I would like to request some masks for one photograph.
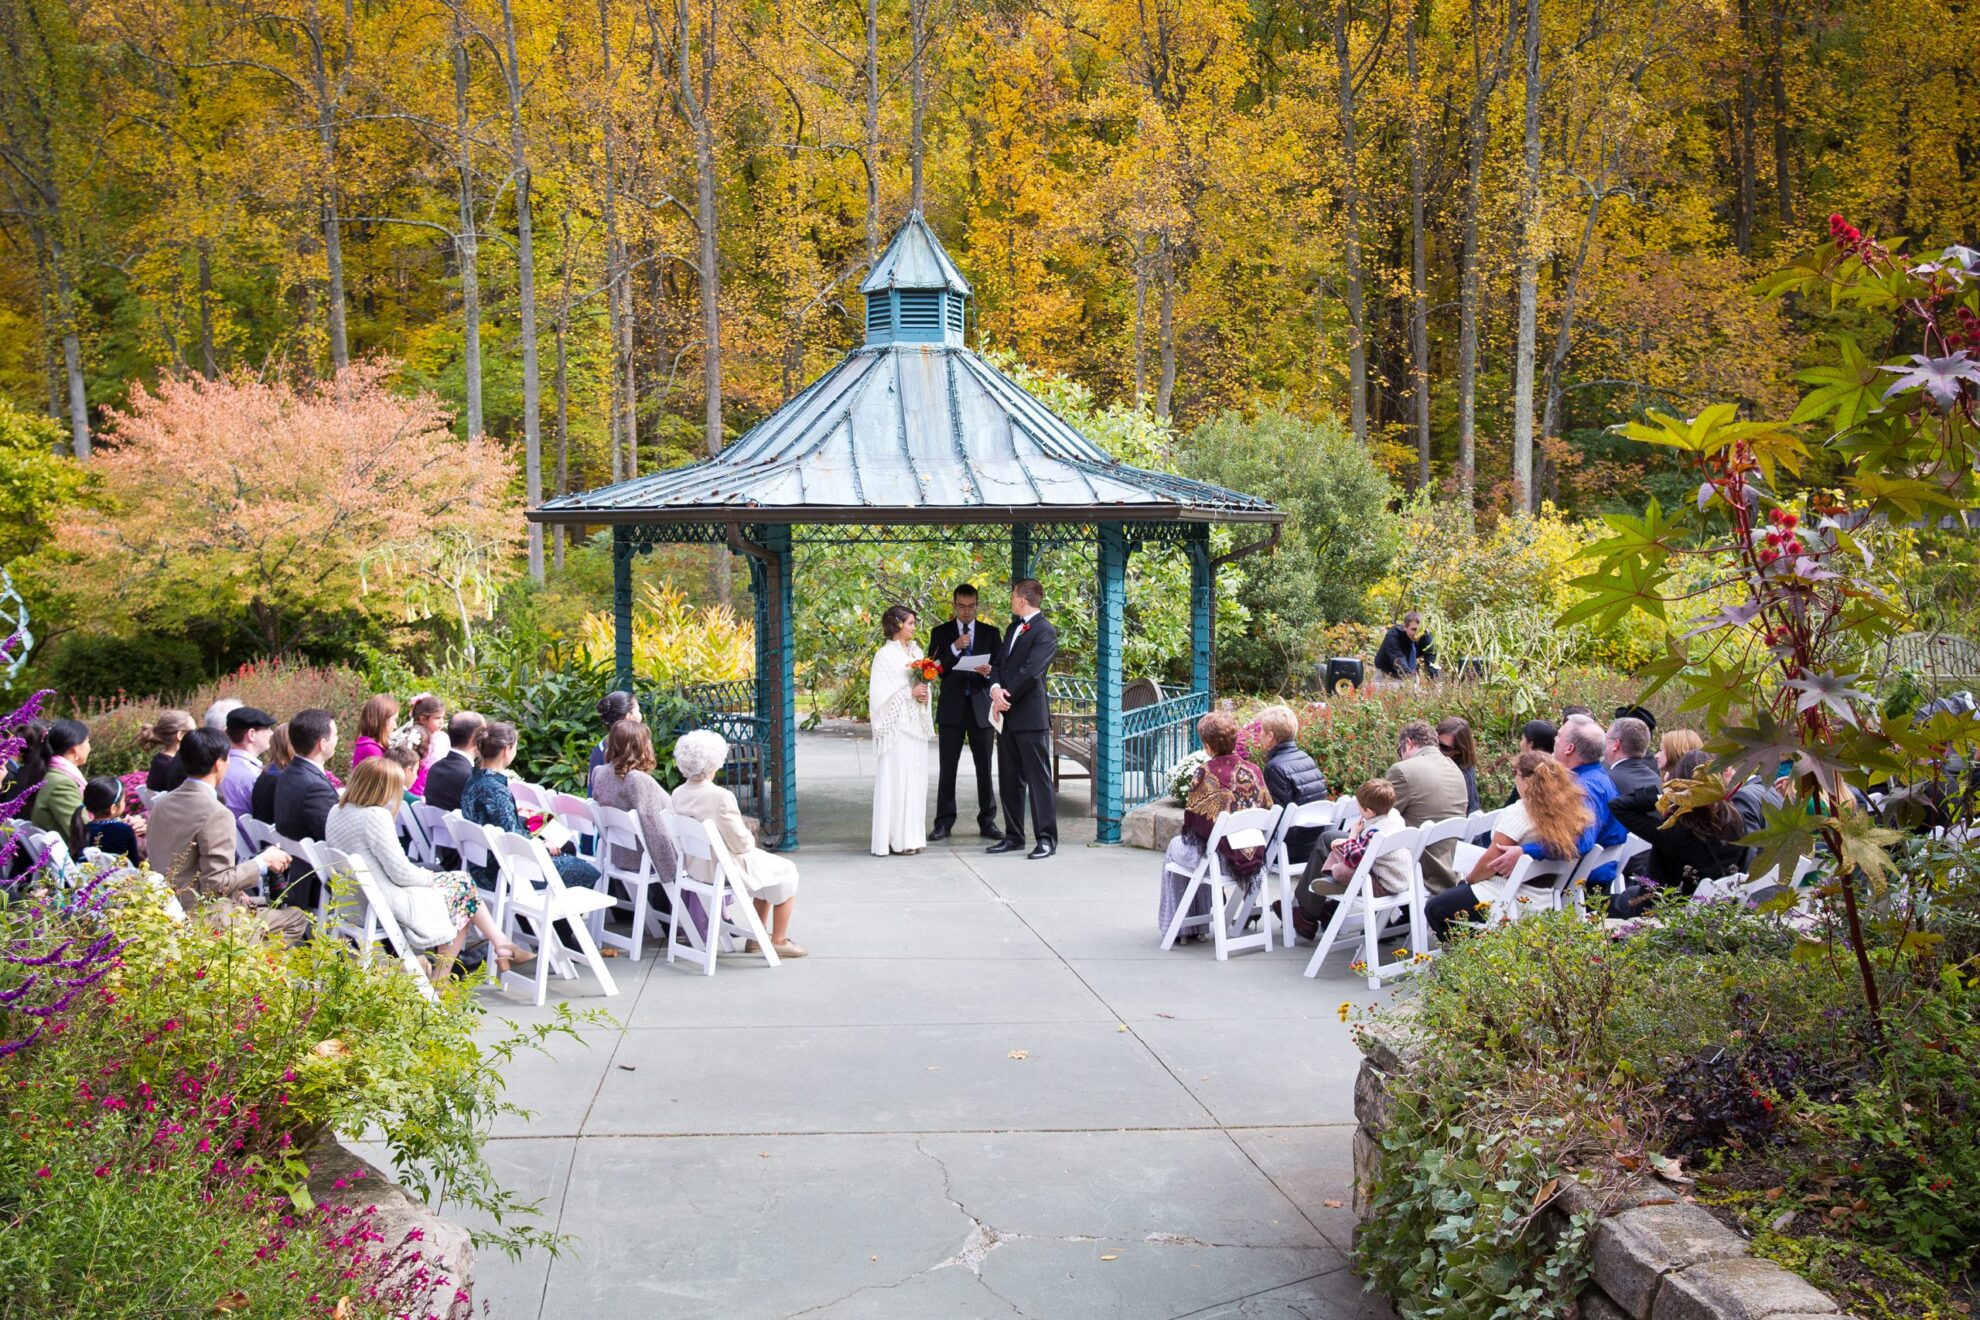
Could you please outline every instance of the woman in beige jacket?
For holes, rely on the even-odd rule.
[[[798,884],[798,869],[789,860],[758,848],[732,791],[711,782],[726,760],[729,746],[719,735],[705,729],[683,734],[674,747],[675,764],[686,780],[671,796],[671,809],[680,815],[700,822],[720,840],[735,862],[742,883],[771,934],[773,948],[782,959],[804,957],[807,950],[791,941],[787,934]],[[706,863],[690,860],[689,869],[699,879],[712,879],[704,874]],[[755,952],[753,940],[746,951]]]

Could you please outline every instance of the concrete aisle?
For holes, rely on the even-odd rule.
[[[812,955],[776,970],[736,957],[707,978],[685,964],[616,962],[621,996],[604,1001],[588,980],[554,983],[553,999],[608,1008],[622,1024],[511,1065],[508,1094],[534,1115],[499,1127],[488,1154],[508,1186],[542,1198],[546,1222],[574,1240],[562,1258],[484,1259],[479,1290],[500,1320],[613,1320],[652,1317],[965,1317],[1373,1320],[1391,1313],[1349,1270],[1351,1087],[1358,1057],[1337,1015],[1341,1001],[1373,1002],[1340,953],[1318,983],[1300,977],[1309,951],[1244,954],[1220,966],[1203,946],[1161,953],[1154,929],[1158,859],[1151,853],[1090,847],[1082,782],[1065,794],[1063,851],[1048,862],[985,855],[974,831],[912,859],[868,856],[870,744],[822,734],[800,738],[801,885],[793,934]],[[527,1020],[537,1009],[486,991],[493,1015]]]

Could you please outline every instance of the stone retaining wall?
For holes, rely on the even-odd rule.
[[[346,1207],[380,1238],[368,1249],[384,1253],[394,1262],[381,1282],[391,1285],[410,1283],[426,1292],[426,1305],[418,1313],[431,1313],[449,1320],[464,1320],[475,1313],[470,1299],[475,1254],[468,1231],[433,1212],[384,1173],[343,1146],[334,1136],[324,1135],[310,1148],[307,1158],[309,1192],[319,1205]]]
[[[1598,1218],[1590,1236],[1594,1269],[1592,1281],[1579,1299],[1584,1320],[1848,1320],[1829,1297],[1784,1267],[1751,1255],[1746,1240],[1665,1180],[1649,1177],[1602,1201],[1580,1184],[1569,1184],[1542,1215],[1541,1231],[1559,1231],[1567,1215],[1586,1212]],[[1380,1137],[1391,1116],[1388,1079],[1412,1067],[1410,1046],[1401,1032],[1357,1032],[1365,1056],[1353,1091],[1358,1124],[1353,1145],[1355,1214],[1367,1217],[1368,1193],[1383,1158]]]

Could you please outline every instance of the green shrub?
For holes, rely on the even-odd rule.
[[[185,637],[145,634],[128,637],[82,632],[66,635],[52,645],[40,665],[39,681],[77,702],[112,701],[138,694],[177,694],[193,688],[206,676],[200,647]]]

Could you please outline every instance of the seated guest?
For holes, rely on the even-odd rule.
[[[46,775],[49,755],[46,745],[49,723],[38,719],[26,721],[15,733],[20,740],[20,748],[8,761],[4,785],[0,785],[0,799],[9,802],[35,791]],[[30,803],[23,800],[16,809],[24,814],[29,809]]]
[[[1402,816],[1395,809],[1395,788],[1385,779],[1366,780],[1354,795],[1362,813],[1348,832],[1333,840],[1324,854],[1315,857],[1306,874],[1295,886],[1294,926],[1299,936],[1315,941],[1334,914],[1337,898],[1344,893],[1371,843],[1380,833],[1406,828]],[[1407,892],[1410,883],[1411,853],[1400,849],[1376,858],[1370,868],[1370,880],[1377,893],[1392,895]]]
[[[134,864],[140,860],[139,836],[146,825],[141,817],[135,823],[125,820],[126,796],[122,781],[110,775],[89,779],[83,793],[83,805],[88,819],[83,832],[83,846],[95,848],[107,854],[122,857]]]
[[[1402,621],[1388,629],[1374,659],[1374,667],[1381,673],[1393,679],[1414,678],[1420,673],[1435,677],[1438,672],[1433,640],[1422,628],[1421,615],[1416,610],[1404,614]]]
[[[398,700],[387,694],[378,694],[369,698],[360,709],[356,737],[352,745],[352,768],[364,761],[383,754],[385,745],[396,725],[400,707]]]
[[[1440,941],[1445,939],[1451,922],[1475,920],[1478,905],[1498,901],[1506,888],[1498,877],[1509,873],[1528,844],[1537,844],[1545,858],[1557,860],[1580,855],[1582,838],[1593,827],[1593,817],[1576,776],[1547,754],[1530,750],[1521,753],[1513,773],[1520,798],[1497,818],[1486,852],[1473,867],[1463,883],[1426,901],[1425,918]]]
[[[446,733],[448,723],[445,702],[431,694],[421,694],[413,700],[407,727],[419,730],[417,741],[421,754],[421,762],[410,784],[410,791],[414,797],[423,797],[430,768],[452,749]]]
[[[672,808],[670,795],[651,774],[657,764],[649,728],[639,721],[623,720],[613,726],[607,740],[605,762],[590,772],[590,798],[603,805],[631,812],[637,820],[656,875],[671,880],[677,868],[677,853],[664,821],[664,813]],[[638,855],[621,852],[614,857],[614,864],[626,868],[637,867]],[[664,906],[664,896],[654,901]]]
[[[1441,751],[1437,734],[1424,721],[1410,721],[1398,733],[1398,759],[1382,776],[1395,788],[1396,808],[1406,825],[1417,826],[1468,815],[1466,778],[1457,765]],[[1432,846],[1422,858],[1423,883],[1433,892],[1441,892],[1455,884],[1454,861],[1457,839]]]
[[[261,756],[263,767],[252,788],[249,814],[255,819],[272,826],[274,822],[274,795],[280,773],[293,760],[293,752],[289,742],[287,723],[283,722],[271,729],[268,745]]]
[[[289,856],[272,847],[249,859],[236,862],[236,821],[218,797],[229,745],[224,732],[202,728],[186,734],[179,753],[188,777],[181,786],[153,800],[147,834],[151,865],[170,883],[188,916],[203,908],[209,913],[251,905],[264,929],[291,944],[299,942],[309,929],[309,913],[293,908],[263,908],[242,896],[268,876],[283,874],[290,866]]]
[[[78,721],[62,718],[51,723],[44,742],[48,755],[47,771],[36,793],[28,818],[30,824],[53,832],[63,839],[74,856],[82,847],[84,803],[83,792],[88,780],[81,767],[87,762],[91,750],[88,727]]]
[[[226,718],[231,712],[244,704],[241,700],[230,697],[222,697],[211,703],[202,716],[201,726],[218,731],[224,732],[226,727]]]
[[[1435,727],[1439,748],[1460,770],[1465,781],[1468,801],[1466,815],[1480,811],[1480,802],[1476,781],[1477,751],[1472,729],[1466,719],[1453,716],[1440,721]]]
[[[269,747],[275,723],[269,715],[255,707],[241,706],[228,713],[225,730],[231,742],[228,764],[221,788],[221,798],[238,819],[251,814],[254,787],[263,775],[264,766],[262,757]]]
[[[503,936],[481,904],[473,882],[463,871],[429,871],[410,862],[400,845],[394,820],[406,797],[408,782],[405,768],[390,754],[369,759],[355,768],[341,802],[328,813],[325,844],[362,860],[382,888],[384,901],[406,937],[416,948],[433,950],[436,959],[430,973],[437,982],[447,976],[464,943],[470,924],[488,941],[503,971],[513,962],[530,957]]]
[[[460,809],[462,794],[475,764],[471,755],[479,732],[486,722],[482,716],[472,711],[461,711],[453,716],[446,728],[447,751],[430,765],[426,773],[423,796],[426,803],[445,813]]]
[[[808,951],[787,938],[798,882],[797,868],[789,860],[758,847],[732,791],[712,781],[728,758],[728,743],[710,730],[695,730],[680,737],[674,749],[676,767],[687,781],[673,792],[670,804],[677,814],[698,821],[720,839],[734,861],[759,917],[768,928],[774,949],[781,958],[802,958]],[[690,862],[689,872],[704,880],[706,863]],[[756,952],[755,942],[750,940],[745,952]]]
[[[139,731],[138,741],[141,748],[153,753],[144,785],[152,793],[169,791],[184,781],[185,773],[177,759],[177,752],[183,736],[195,727],[192,716],[184,710],[168,709],[161,712],[152,724]]]
[[[1536,750],[1550,757],[1554,754],[1557,732],[1556,726],[1551,722],[1534,718],[1522,727],[1519,750],[1520,754]],[[1516,780],[1505,804],[1509,806],[1519,800],[1519,791]]]
[[[1610,809],[1617,790],[1602,763],[1606,740],[1603,729],[1587,716],[1574,716],[1564,723],[1556,738],[1555,759],[1576,776],[1592,818],[1576,849],[1577,854],[1622,843],[1629,835]],[[1595,869],[1586,881],[1589,890],[1606,894],[1616,877],[1618,868],[1611,862]],[[1499,857],[1491,867],[1497,875],[1509,874],[1516,859],[1509,854]],[[1540,861],[1549,856],[1544,846],[1529,840],[1521,850]]]
[[[1239,728],[1231,715],[1214,710],[1198,722],[1199,741],[1210,758],[1194,772],[1184,796],[1185,812],[1182,830],[1167,846],[1158,905],[1158,933],[1165,935],[1187,888],[1188,874],[1201,864],[1217,818],[1228,812],[1274,805],[1261,770],[1235,752]],[[1225,875],[1254,885],[1266,861],[1264,844],[1233,849],[1228,840],[1221,845]],[[1207,890],[1199,892],[1188,914],[1191,918],[1209,915],[1210,899]]]
[[[1650,729],[1636,717],[1624,717],[1615,720],[1606,732],[1605,749],[1607,772],[1617,792],[1610,810],[1627,831],[1646,841],[1660,824],[1657,803],[1662,790],[1663,778],[1650,755]]]
[[[1673,777],[1678,765],[1688,753],[1702,749],[1702,738],[1694,729],[1677,728],[1666,731],[1661,737],[1658,751],[1655,759],[1657,768],[1666,782]]]
[[[1330,797],[1325,776],[1312,758],[1297,745],[1298,721],[1293,711],[1284,705],[1273,705],[1259,712],[1256,722],[1271,741],[1263,770],[1265,787],[1272,803],[1283,806],[1303,805]],[[1322,832],[1322,827],[1301,826],[1289,832],[1285,840],[1288,858],[1303,859],[1310,855]]]
[[[295,841],[322,841],[329,810],[338,802],[338,792],[324,767],[336,749],[338,729],[330,711],[312,707],[299,712],[288,721],[288,738],[294,756],[278,777],[274,794],[274,827],[283,838]],[[313,872],[304,864],[292,867],[279,903],[313,911],[319,906],[320,886]]]
[[[462,816],[470,822],[528,837],[529,833],[516,806],[506,771],[519,750],[517,731],[512,724],[497,722],[484,725],[477,735],[478,764],[465,787],[460,808]],[[594,887],[599,873],[591,863],[570,853],[558,852],[551,857],[564,884],[571,886]],[[478,886],[493,888],[493,861],[487,866],[468,867]]]
[[[609,732],[618,723],[624,720],[640,721],[642,717],[636,699],[629,691],[617,690],[606,694],[596,705],[597,712],[609,738]],[[607,756],[607,740],[603,739],[594,749],[589,759],[587,774],[604,764]]]
[[[1746,868],[1747,850],[1736,842],[1748,833],[1737,808],[1727,798],[1709,805],[1677,810],[1662,815],[1661,827],[1645,836],[1652,846],[1647,876],[1655,888],[1692,895],[1701,881],[1732,875]],[[1704,777],[1711,758],[1700,749],[1685,754],[1673,769],[1673,782]],[[1640,898],[1631,906],[1642,906]]]

